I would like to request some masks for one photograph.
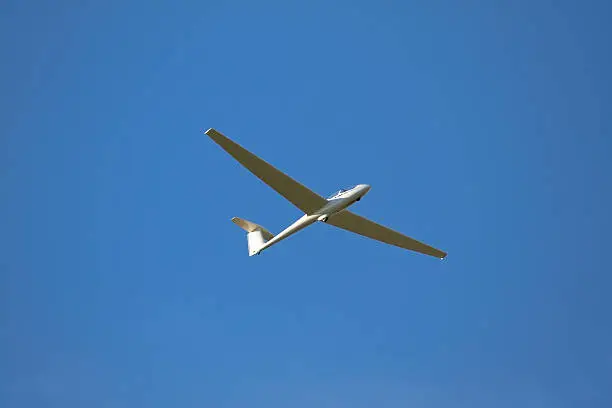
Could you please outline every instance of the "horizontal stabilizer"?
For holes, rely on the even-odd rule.
[[[249,256],[255,255],[264,244],[275,236],[263,227],[250,221],[235,217],[231,219],[234,223],[247,232],[248,248]]]
[[[264,237],[268,240],[275,236],[263,227],[250,221],[242,219],[237,217],[233,217],[232,220],[233,222],[248,233],[256,231],[261,231]]]

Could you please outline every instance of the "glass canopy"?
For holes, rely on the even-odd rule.
[[[334,198],[335,197],[340,194],[345,192],[349,190],[346,189],[341,189],[337,191],[328,197],[328,199]]]

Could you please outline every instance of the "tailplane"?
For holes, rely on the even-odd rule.
[[[247,220],[242,219],[237,217],[233,217],[231,222],[233,222],[245,231],[247,232],[248,247],[249,255],[250,256],[257,254],[258,250],[267,242],[275,236],[263,227]]]

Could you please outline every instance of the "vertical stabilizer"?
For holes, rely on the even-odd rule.
[[[246,220],[236,217],[232,218],[232,220],[234,223],[247,232],[247,236],[249,256],[255,255],[262,246],[267,242],[275,236],[263,227],[250,221]]]

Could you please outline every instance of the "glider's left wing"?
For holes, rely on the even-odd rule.
[[[329,218],[327,223],[348,231],[380,241],[389,244],[428,255],[439,258],[444,258],[447,254],[444,252],[383,226],[349,211],[346,210]]]
[[[309,214],[324,206],[328,201],[260,158],[251,153],[216,130],[212,128],[205,132],[210,138],[218,144],[239,162],[256,176],[305,213]]]

